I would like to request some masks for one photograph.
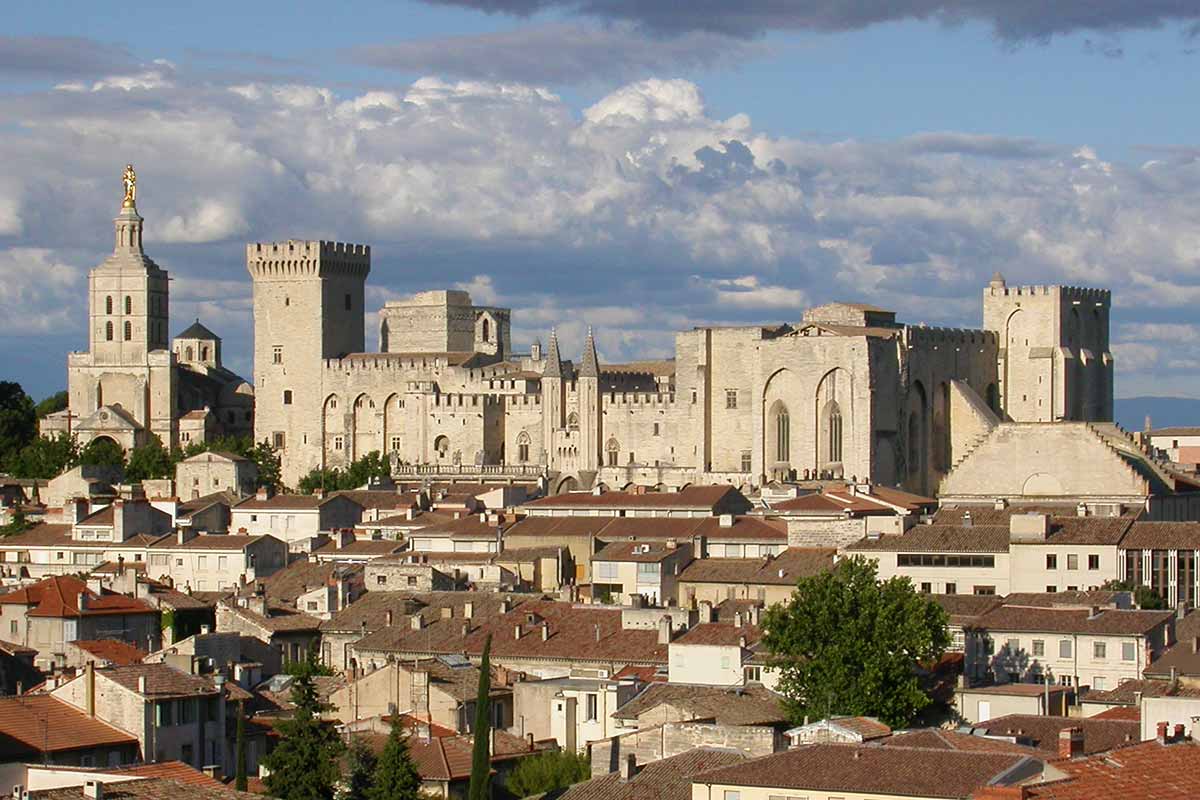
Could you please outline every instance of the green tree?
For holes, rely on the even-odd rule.
[[[24,511],[19,506],[13,510],[12,517],[9,523],[0,526],[0,537],[5,537],[15,535],[23,532],[33,526],[27,519]]]
[[[486,638],[479,670],[480,675],[477,692],[473,733],[472,767],[468,791],[468,800],[488,800],[491,768],[491,762],[489,750],[490,728],[490,658],[491,633]]]
[[[398,721],[393,719],[387,741],[379,758],[373,777],[373,783],[366,796],[367,800],[418,800],[421,786],[420,776],[412,760],[407,741],[407,735]]]
[[[125,458],[123,449],[110,439],[104,437],[94,439],[85,446],[80,453],[79,464],[94,466],[98,465],[115,467],[123,469],[125,465]]]
[[[372,790],[379,786],[376,776],[378,773],[377,760],[373,752],[362,741],[355,740],[349,748],[348,769],[339,796],[339,800],[368,800],[372,795]]]
[[[264,440],[252,446],[244,456],[255,462],[257,469],[257,486],[278,489],[282,486],[281,473],[281,458],[275,449]]]
[[[130,452],[125,472],[125,479],[130,482],[141,482],[147,480],[166,478],[172,476],[175,461],[166,449],[157,435],[151,434],[150,439],[143,445],[136,447]]]
[[[350,490],[360,488],[373,479],[386,478],[390,476],[390,462],[377,451],[373,451],[354,461],[344,470],[333,468],[315,468],[301,479],[296,490],[303,494],[311,494],[320,489],[327,491]]]
[[[559,750],[553,750],[520,759],[506,780],[505,789],[515,797],[522,798],[568,787],[573,784],[587,780],[591,777],[590,762],[586,754]]]
[[[235,774],[235,789],[242,792],[246,792],[248,787],[247,768],[247,747],[245,737],[245,710],[243,701],[239,701],[237,707],[238,711],[236,727],[235,751],[236,755]]]
[[[338,760],[345,749],[333,725],[321,719],[321,715],[328,707],[319,698],[314,681],[317,663],[315,649],[306,658],[312,669],[298,671],[292,683],[291,700],[295,707],[292,717],[277,724],[280,741],[263,762],[269,771],[266,781],[268,793],[282,800],[331,800],[340,779]]]
[[[7,467],[8,462],[19,453],[21,449],[36,437],[37,429],[37,418],[34,403],[18,383],[0,380],[0,467]]]
[[[64,431],[52,437],[37,437],[23,448],[10,462],[10,470],[15,477],[26,478],[51,479],[79,463],[80,451],[77,439]]]
[[[1161,610],[1167,607],[1165,599],[1159,594],[1148,587],[1140,584],[1136,585],[1129,581],[1122,581],[1113,579],[1106,582],[1101,586],[1102,590],[1131,592],[1136,605],[1143,610]]]
[[[794,722],[838,714],[876,716],[894,728],[908,724],[931,700],[921,687],[915,669],[918,664],[939,658],[950,642],[945,611],[935,603],[914,591],[908,578],[895,577],[880,583],[873,561],[855,557],[841,561],[832,571],[799,580],[790,601],[771,607],[766,613],[764,643],[780,673],[779,690],[785,697],[785,707]]]
[[[64,390],[56,393],[45,398],[36,405],[35,410],[37,418],[40,419],[48,415],[62,411],[68,408],[69,400],[68,391]]]

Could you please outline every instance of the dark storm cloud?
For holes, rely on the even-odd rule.
[[[743,60],[766,51],[763,45],[713,32],[692,31],[667,39],[652,38],[628,23],[605,25],[551,24],[500,32],[367,45],[352,51],[351,59],[376,67],[416,72],[431,72],[475,79],[500,79],[542,84],[584,84],[601,80],[625,80],[658,72],[709,67]]]
[[[947,24],[979,22],[989,25],[998,37],[1009,43],[1042,40],[1056,35],[1082,31],[1113,32],[1160,27],[1171,24],[1188,24],[1187,35],[1195,37],[1200,14],[1200,5],[1193,0],[967,0],[735,0],[692,0],[684,4],[641,0],[425,0],[430,3],[477,9],[484,12],[526,16],[542,11],[555,10],[607,19],[634,21],[660,33],[676,33],[701,30],[739,36],[751,36],[774,30],[805,30],[823,32],[857,30],[881,23],[914,20],[932,20]]]
[[[126,50],[85,38],[42,36],[0,36],[0,74],[15,76],[62,78],[84,77],[121,71],[136,68],[139,62]]]

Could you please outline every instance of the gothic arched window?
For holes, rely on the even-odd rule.
[[[618,466],[619,453],[620,447],[618,441],[614,438],[610,438],[606,445],[607,465],[613,467]]]
[[[518,437],[517,441],[518,451],[518,462],[525,463],[529,461],[530,438],[526,432],[522,432]]]
[[[781,407],[777,413],[775,423],[776,453],[776,462],[786,462],[790,461],[790,419],[786,407]]]
[[[482,325],[482,338],[484,342],[490,341],[490,323],[488,319],[484,317]]]
[[[836,402],[831,402],[827,409],[827,461],[832,462],[842,462],[843,431],[842,420],[840,408]]]

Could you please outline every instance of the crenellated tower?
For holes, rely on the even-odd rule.
[[[370,246],[338,242],[290,240],[247,244],[246,264],[253,283],[254,335],[254,369],[256,396],[255,439],[273,444],[281,453],[287,483],[292,483],[314,467],[340,465],[352,451],[350,442],[326,446],[322,432],[327,415],[348,415],[352,409],[326,403],[319,374],[324,360],[365,351],[364,314],[365,282],[370,270]]]

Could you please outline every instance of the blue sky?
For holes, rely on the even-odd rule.
[[[864,19],[862,2],[696,1],[685,6],[618,0],[447,0],[425,3],[220,2],[129,6],[50,2],[10,12],[0,46],[0,241],[0,337],[8,343],[5,375],[40,396],[65,384],[65,352],[83,347],[86,272],[104,256],[123,163],[138,164],[149,252],[173,274],[172,325],[180,330],[197,315],[225,337],[229,366],[250,375],[249,285],[240,261],[244,241],[291,236],[350,239],[375,245],[372,302],[446,284],[466,286],[479,300],[513,306],[518,344],[558,326],[569,349],[593,323],[606,360],[668,355],[673,330],[704,322],[771,322],[796,319],[805,305],[837,298],[881,302],[912,322],[966,326],[979,324],[979,290],[996,268],[1016,282],[1094,284],[1113,288],[1117,393],[1200,396],[1192,306],[1200,299],[1200,154],[1194,84],[1200,10],[1181,0],[940,0],[897,0]]]

